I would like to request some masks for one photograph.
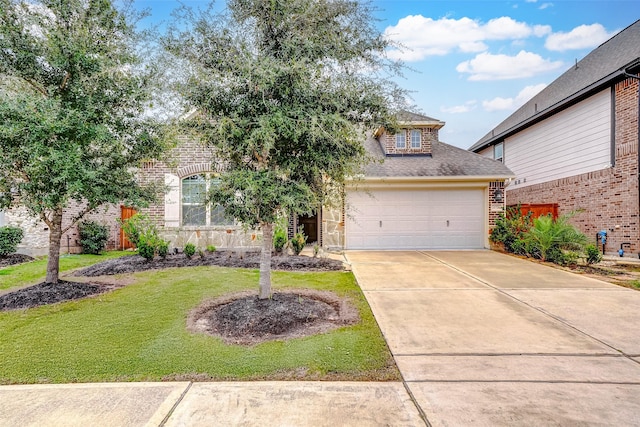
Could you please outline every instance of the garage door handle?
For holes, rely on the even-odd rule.
[[[449,227],[449,220],[446,221],[446,226]]]
[[[379,221],[379,226],[381,229],[382,225],[382,221]]]

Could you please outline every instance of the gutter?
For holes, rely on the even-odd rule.
[[[466,182],[478,182],[499,181],[503,181],[515,178],[515,175],[506,175],[458,176],[408,176],[386,177],[364,177],[348,178],[348,182],[353,184],[362,183],[397,184],[408,183],[425,183]]]

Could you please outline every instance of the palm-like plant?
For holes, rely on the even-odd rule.
[[[577,212],[573,212],[561,216],[554,220],[550,215],[542,216],[533,220],[533,225],[524,236],[528,246],[533,256],[539,257],[543,261],[548,260],[550,255],[555,251],[561,251],[565,250],[578,251],[582,250],[587,243],[587,237],[576,229],[569,221]]]

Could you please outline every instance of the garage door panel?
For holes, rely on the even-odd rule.
[[[445,190],[391,190],[366,192],[348,192],[347,197],[347,205],[351,210],[346,222],[346,248],[351,249],[450,249],[482,248],[484,244],[484,191],[479,189]]]

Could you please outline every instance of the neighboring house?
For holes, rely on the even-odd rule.
[[[470,151],[503,161],[517,176],[506,188],[507,204],[556,205],[560,214],[582,209],[572,221],[595,242],[597,231],[607,230],[607,252],[615,252],[623,245],[625,252],[638,253],[640,249],[639,147],[640,143],[639,122],[640,20],[631,25],[597,48],[567,71],[471,147]]]
[[[389,134],[382,129],[366,141],[366,150],[377,160],[366,167],[364,179],[353,180],[345,190],[346,208],[319,207],[313,215],[295,218],[290,221],[289,234],[302,227],[309,240],[329,249],[460,249],[488,247],[488,232],[504,206],[502,189],[506,180],[514,176],[502,163],[438,142],[438,131],[445,123],[425,116],[405,112],[399,119],[403,130],[397,134]],[[188,241],[203,248],[210,244],[222,248],[244,248],[261,246],[259,230],[243,230],[241,225],[225,219],[219,206],[210,206],[203,202],[203,193],[215,187],[217,178],[223,169],[210,150],[198,143],[185,138],[174,151],[175,165],[156,163],[146,165],[140,173],[146,181],[163,181],[168,189],[163,201],[141,211],[150,215],[160,226],[162,236],[176,247],[183,247]]]

